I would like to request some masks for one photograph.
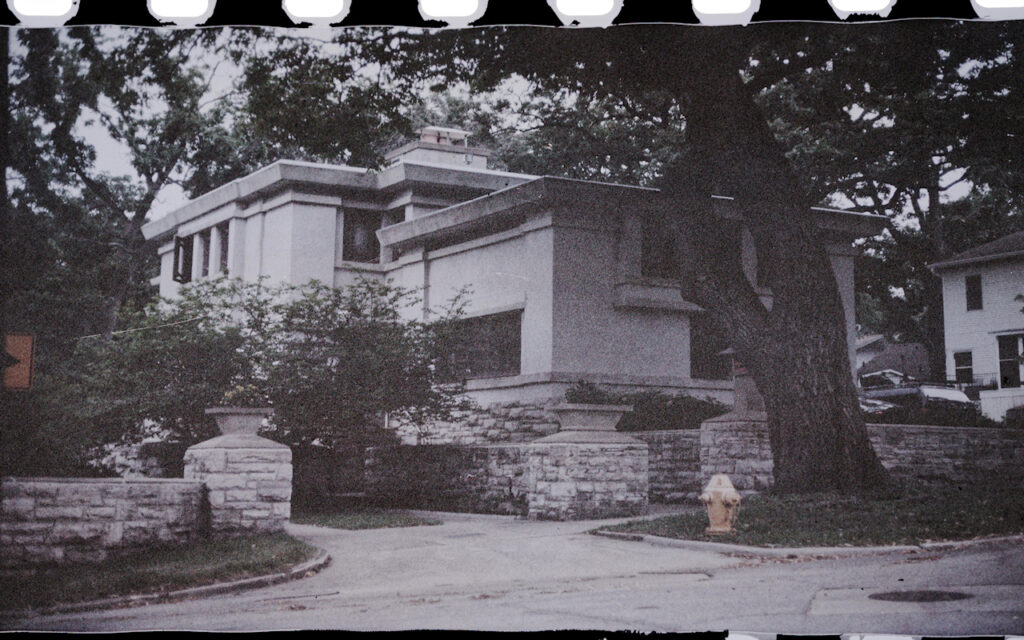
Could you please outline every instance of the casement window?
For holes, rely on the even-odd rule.
[[[201,254],[197,257],[201,260],[200,269],[200,273],[201,277],[208,277],[210,273],[211,245],[212,229],[207,229],[199,232]]]
[[[219,266],[219,272],[226,275],[228,274],[228,250],[229,228],[228,223],[224,223],[214,228],[213,232],[217,234],[219,239],[219,256],[213,256]]]
[[[973,355],[971,351],[965,351],[953,353],[955,379],[958,383],[973,383]]]
[[[682,257],[678,254],[675,234],[670,232],[664,224],[659,224],[653,216],[646,216],[643,223],[641,245],[641,275],[648,278],[679,279],[682,275],[681,261]]]
[[[456,325],[455,338],[456,344],[452,358],[454,375],[462,378],[512,376],[521,374],[522,310],[504,312],[459,320]]]
[[[172,279],[180,283],[186,283],[192,280],[195,261],[200,261],[199,268],[200,277],[209,277],[214,268],[218,268],[218,273],[228,274],[228,246],[229,230],[228,223],[223,223],[218,226],[206,229],[190,236],[174,238],[174,257]],[[196,251],[197,246],[196,239],[198,238],[198,255]]]
[[[720,354],[730,346],[711,318],[705,314],[697,314],[690,317],[690,361],[691,377],[699,379],[726,380],[731,378],[731,357]]]
[[[1021,355],[1024,351],[1024,334],[997,336],[1000,378],[1000,388],[1011,388],[1020,387],[1022,377],[1021,368]]]
[[[980,274],[965,276],[966,302],[966,311],[979,310],[983,309],[982,283]]]
[[[343,236],[342,259],[346,261],[369,263],[378,262],[380,257],[380,246],[375,232],[382,226],[382,217],[380,212],[350,210],[344,212],[343,225]]]
[[[175,282],[184,283],[190,282],[192,278],[193,258],[193,242],[192,237],[175,237],[174,242],[174,260],[172,277]]]

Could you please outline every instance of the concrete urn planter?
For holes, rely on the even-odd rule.
[[[614,432],[615,428],[623,414],[632,411],[632,405],[584,404],[563,403],[552,408],[553,412],[557,415],[562,431],[585,431]]]
[[[256,435],[263,423],[264,418],[272,415],[273,409],[267,408],[220,407],[206,409],[205,414],[213,415],[219,429],[223,435]]]

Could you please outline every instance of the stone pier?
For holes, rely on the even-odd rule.
[[[629,407],[601,407],[597,405],[564,405],[556,409],[562,423],[562,431],[535,441],[529,445],[528,470],[528,517],[532,519],[577,520],[639,515],[646,513],[648,506],[648,448],[647,443],[613,430],[617,420]],[[609,410],[614,416],[597,414]]]
[[[184,479],[201,480],[207,486],[210,509],[210,530],[216,536],[281,531],[289,519],[292,488],[292,454],[289,447],[254,435],[237,433],[217,437],[190,447],[185,454]]]

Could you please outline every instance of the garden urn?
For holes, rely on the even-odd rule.
[[[735,534],[734,526],[738,511],[741,498],[726,474],[715,474],[700,496],[700,500],[707,506],[710,524],[706,529],[706,534]]]
[[[273,409],[267,408],[221,407],[207,408],[205,413],[213,416],[222,435],[256,435],[263,424],[264,419],[273,414]]]
[[[561,431],[591,431],[614,432],[616,426],[623,415],[632,410],[632,405],[588,404],[564,403],[551,408],[553,412],[557,415]]]

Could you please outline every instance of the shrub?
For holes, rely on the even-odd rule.
[[[982,414],[975,406],[961,403],[946,403],[933,401],[925,404],[914,402],[901,406],[897,406],[878,413],[864,413],[865,422],[881,424],[926,425],[987,428],[997,428],[1007,426],[1002,422],[993,420]]]
[[[590,382],[579,381],[566,391],[566,401],[571,403],[592,404],[627,404],[633,406],[633,410],[623,416],[616,429],[620,431],[640,431],[698,429],[703,421],[727,412],[731,408],[711,398],[700,399],[684,394],[671,394],[655,391],[648,391],[629,393],[615,393],[605,390]]]
[[[4,404],[3,413],[25,418],[20,432],[5,434],[0,453],[4,473],[79,475],[105,443],[131,444],[153,435],[190,445],[218,434],[205,408],[221,405],[270,406],[276,410],[268,436],[290,445],[358,446],[389,441],[382,427],[385,412],[393,423],[425,424],[430,420],[450,419],[453,411],[467,408],[460,385],[447,383],[454,322],[462,312],[458,298],[428,321],[403,318],[402,307],[419,302],[414,291],[368,280],[338,289],[314,282],[301,286],[272,287],[223,278],[198,281],[182,288],[177,300],[165,300],[126,320],[128,327],[110,337],[81,340],[56,374],[39,376],[38,388]]]

